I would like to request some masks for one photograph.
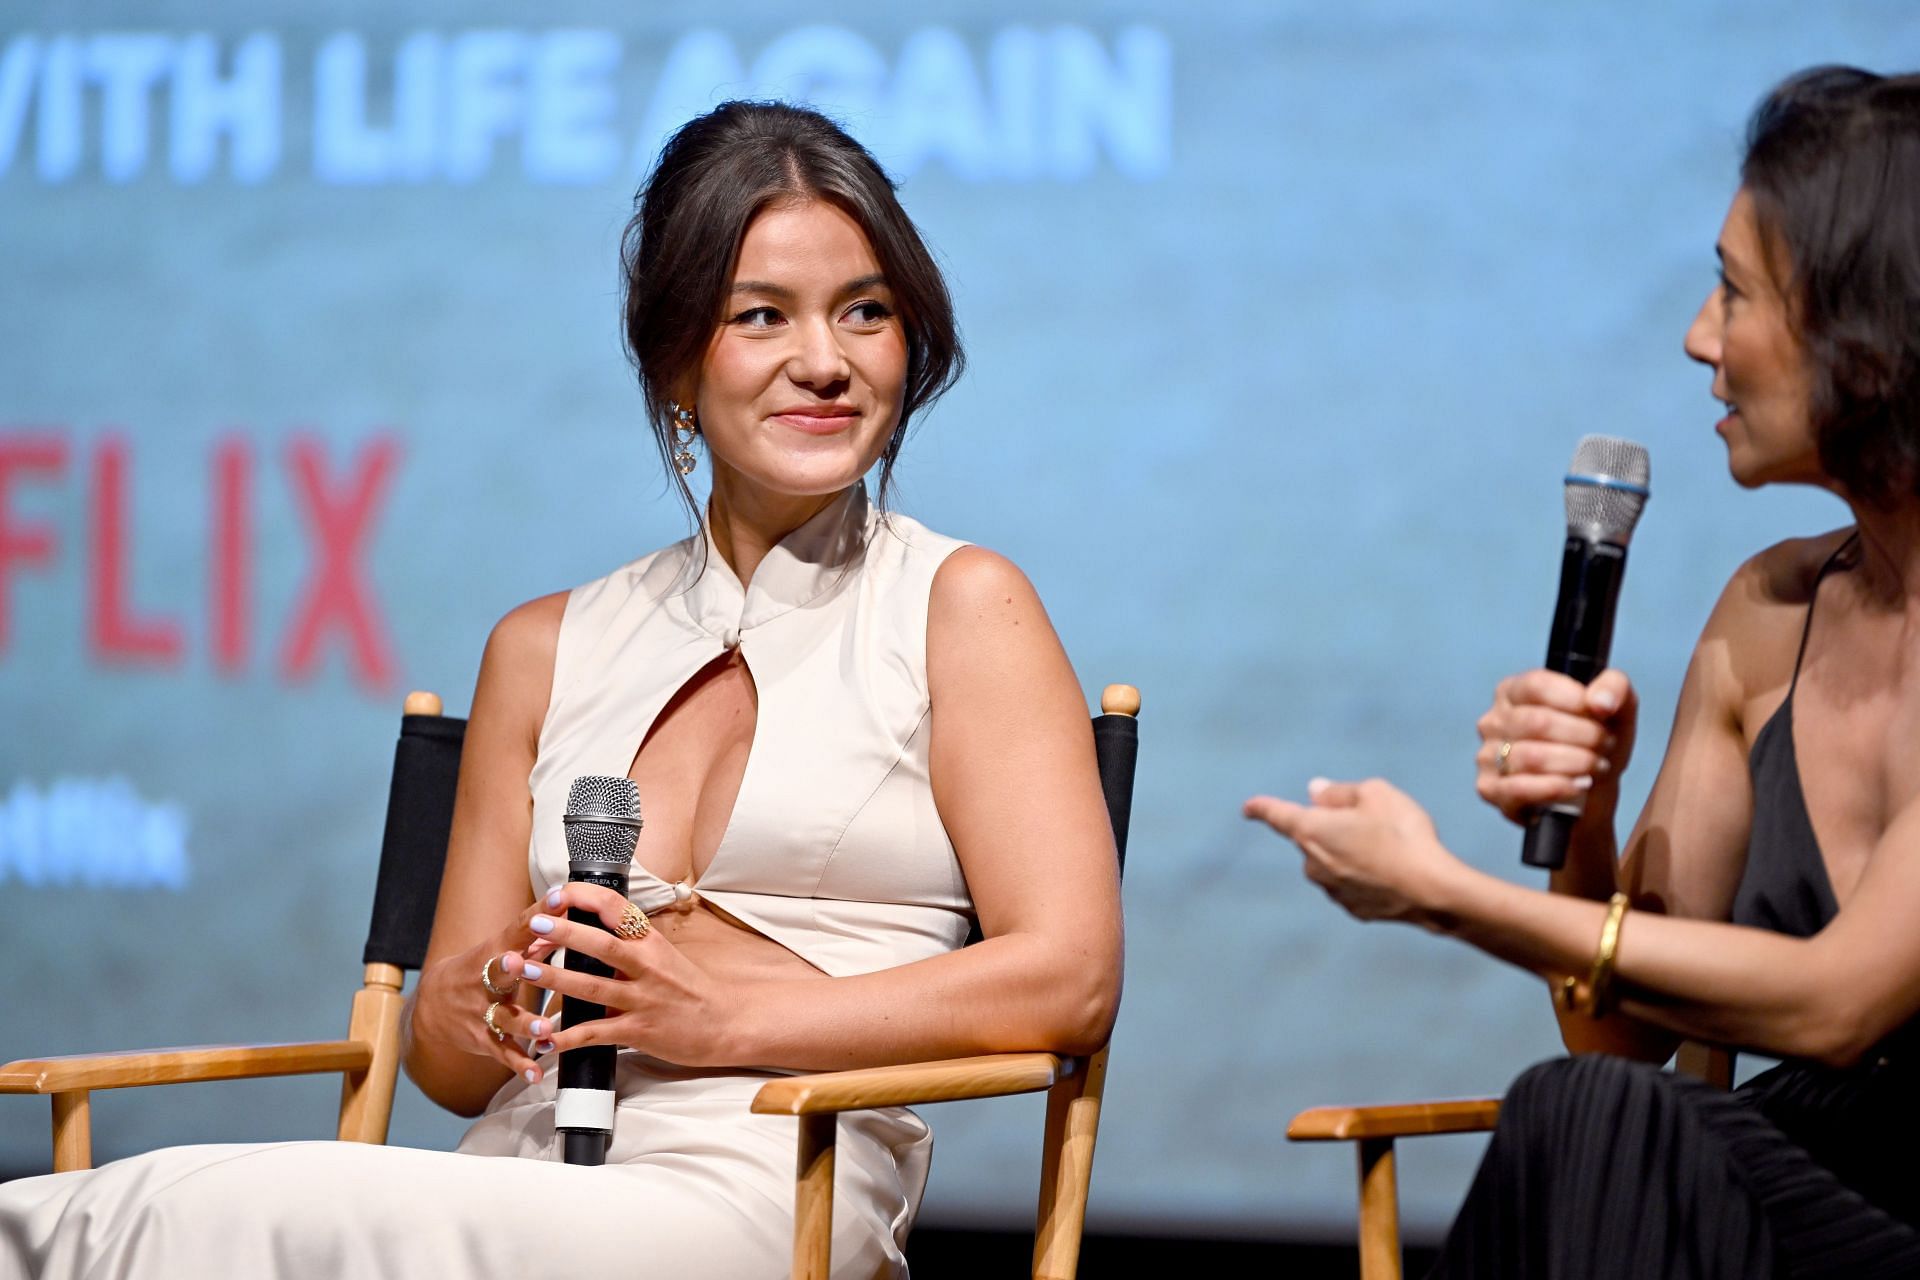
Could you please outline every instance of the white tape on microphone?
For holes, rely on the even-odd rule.
[[[595,1130],[612,1133],[615,1108],[615,1093],[610,1089],[558,1089],[554,1122],[556,1130]]]

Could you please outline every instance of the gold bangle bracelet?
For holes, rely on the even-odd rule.
[[[1588,981],[1587,1013],[1597,1019],[1605,1014],[1610,1006],[1615,965],[1622,924],[1630,905],[1628,895],[1617,891],[1611,897]]]
[[[1552,1002],[1557,1011],[1565,1013],[1578,1013],[1594,1016],[1590,1000],[1591,990],[1585,979],[1569,975],[1552,975],[1549,986]]]

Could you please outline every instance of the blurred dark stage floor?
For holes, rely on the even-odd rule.
[[[1353,1280],[1358,1274],[1357,1250],[1353,1245],[1119,1235],[1089,1235],[1083,1242],[1079,1275],[1085,1280],[1141,1274],[1173,1277],[1283,1275],[1289,1280]],[[968,1230],[922,1226],[910,1239],[907,1252],[913,1280],[974,1280],[983,1275],[1014,1276],[1028,1274],[1032,1247],[1031,1232]],[[1407,1249],[1404,1274],[1417,1279],[1433,1263],[1432,1249]]]

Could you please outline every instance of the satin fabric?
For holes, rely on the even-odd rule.
[[[931,794],[925,649],[927,605],[935,572],[961,544],[904,516],[877,512],[857,485],[771,549],[744,588],[706,534],[672,545],[570,593],[561,631],[551,698],[529,784],[534,817],[528,872],[537,890],[567,878],[562,816],[571,780],[585,774],[625,776],[660,710],[694,673],[737,645],[758,690],[759,716],[735,807],[716,853],[696,884],[668,885],[635,863],[629,897],[651,912],[695,892],[834,977],[860,974],[928,958],[963,945],[972,920],[971,895]]]
[[[560,1162],[552,1128],[553,1074],[539,1087],[517,1081],[504,1088],[454,1152],[323,1142],[175,1147],[121,1160],[92,1171],[50,1175],[0,1184],[0,1276],[76,1280],[205,1280],[209,1277],[407,1280],[430,1276],[514,1280],[541,1275],[763,1278],[785,1277],[791,1264],[797,1122],[789,1117],[752,1115],[748,1104],[769,1073],[694,1073],[623,1052],[616,1075],[620,1098],[607,1165],[589,1169]],[[905,1274],[902,1248],[925,1180],[930,1144],[924,1125],[908,1111],[892,1109],[843,1116],[836,1159],[833,1275],[850,1279]]]
[[[873,509],[858,485],[773,548],[744,588],[705,535],[669,547],[570,593],[561,625],[553,689],[528,787],[535,817],[527,867],[535,894],[568,875],[561,820],[570,781],[581,774],[626,774],[653,718],[690,675],[731,646],[740,645],[759,690],[759,712],[746,773],[719,851],[697,885],[669,885],[635,865],[631,898],[651,910],[697,893],[835,977],[903,964],[963,945],[973,907],[932,795],[927,760],[926,612],[934,572],[961,543]],[[741,1278],[787,1275],[792,1242],[797,1121],[747,1111],[767,1070],[687,1071],[628,1052],[620,1055],[614,1144],[605,1167],[579,1170],[560,1163],[552,1134],[554,1081],[506,1084],[454,1154],[334,1143],[175,1148],[91,1170],[0,1185],[0,1274],[75,1279],[453,1275],[516,1280],[561,1266],[573,1273]],[[844,1115],[836,1162],[833,1275],[841,1280],[904,1275],[903,1243],[925,1183],[932,1136],[911,1112],[894,1109]]]

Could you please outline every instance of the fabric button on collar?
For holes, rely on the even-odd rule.
[[[745,588],[715,545],[709,521],[703,522],[704,556],[691,558],[671,593],[682,603],[692,621],[730,650],[739,645],[744,633],[828,593],[845,578],[866,547],[874,514],[863,483],[849,489],[768,551]]]

